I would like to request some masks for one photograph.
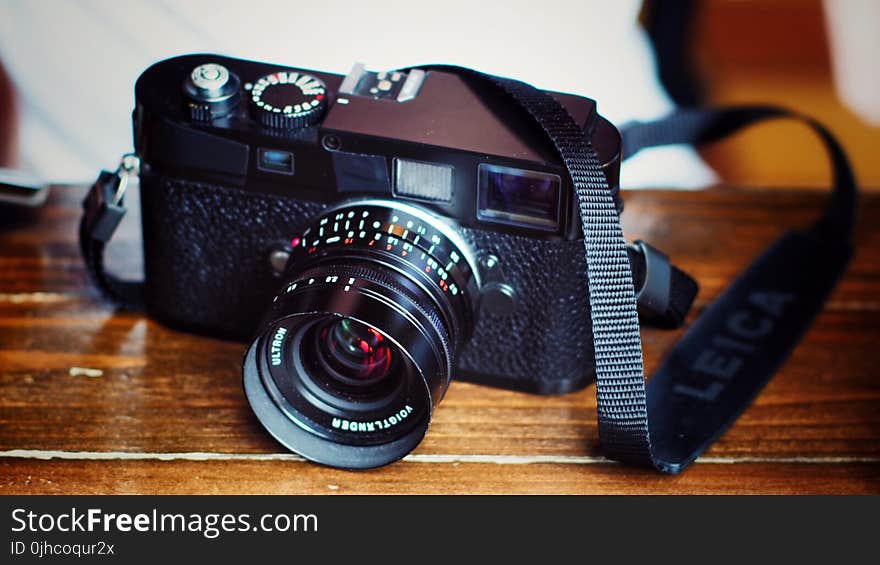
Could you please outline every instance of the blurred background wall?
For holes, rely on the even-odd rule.
[[[322,0],[316,3],[303,0],[77,0],[0,0],[0,56],[20,97],[20,165],[50,180],[82,182],[92,181],[98,168],[113,166],[121,153],[131,150],[131,116],[134,83],[140,73],[155,61],[185,53],[210,53],[345,74],[358,61],[375,71],[436,62],[466,66],[523,80],[544,88],[586,95],[598,99],[600,111],[615,123],[658,117],[675,107],[657,80],[650,43],[638,20],[642,0],[441,0]],[[635,157],[622,173],[624,186],[703,186],[716,178],[691,148],[681,147],[647,151]]]
[[[867,188],[880,189],[880,6],[876,0],[703,0],[694,3],[691,56],[696,75],[703,90],[704,102],[710,104],[749,103],[773,103],[790,107],[820,119],[839,137],[854,164],[859,181]],[[781,122],[757,126],[733,139],[701,151],[706,160],[726,183],[788,187],[825,187],[828,179],[827,163],[818,141],[797,124]]]
[[[377,70],[430,62],[458,64],[525,80],[544,88],[596,97],[600,111],[618,125],[632,119],[650,119],[670,111],[676,104],[777,103],[816,117],[837,133],[851,157],[862,185],[880,189],[880,77],[875,59],[880,53],[880,0],[541,0],[474,1],[326,0],[320,2],[253,0],[249,2],[150,0],[0,0],[0,165],[14,162],[51,180],[85,182],[131,147],[130,117],[134,81],[144,68],[160,59],[187,52],[209,52],[343,73],[357,60]],[[828,182],[826,160],[817,142],[801,126],[781,122],[761,126],[698,153],[684,147],[644,151],[623,167],[623,187],[701,187],[719,181],[745,185],[824,188]]]

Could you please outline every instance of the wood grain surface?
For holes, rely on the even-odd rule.
[[[168,329],[139,314],[114,312],[88,285],[75,240],[83,188],[55,188],[45,209],[28,214],[0,209],[0,493],[837,493],[880,493],[880,229],[880,197],[866,197],[858,233],[859,247],[848,273],[800,347],[756,401],[707,454],[681,476],[671,477],[607,461],[598,450],[594,388],[563,396],[543,397],[454,382],[421,446],[404,461],[373,471],[349,472],[314,465],[290,454],[266,435],[248,407],[239,382],[243,344],[200,337]],[[702,284],[692,320],[757,253],[785,228],[805,225],[822,205],[822,194],[781,191],[759,192],[722,188],[701,192],[630,192],[623,224],[629,238],[644,238],[667,252]],[[131,214],[109,255],[114,268],[137,275],[140,258],[137,214]],[[643,335],[647,368],[654,369],[682,331],[644,330]]]

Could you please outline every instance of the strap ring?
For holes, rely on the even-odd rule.
[[[119,180],[113,199],[113,204],[117,206],[121,205],[130,178],[138,175],[140,168],[140,158],[135,153],[127,153],[122,156],[118,167],[115,174],[118,176]]]

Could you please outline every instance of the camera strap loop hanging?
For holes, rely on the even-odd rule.
[[[676,346],[656,374],[646,383],[644,372],[636,296],[619,218],[610,188],[589,139],[563,107],[549,95],[525,83],[444,65],[435,69],[461,74],[501,89],[538,124],[555,147],[570,176],[576,192],[585,240],[589,300],[595,354],[599,432],[603,449],[610,458],[657,468],[665,473],[679,473],[713,443],[740,415],[794,349],[843,273],[851,253],[850,241],[857,205],[857,190],[852,170],[840,145],[819,122],[773,107],[738,107],[714,110],[682,110],[656,122],[632,124],[622,130],[624,155],[632,155],[642,148],[677,143],[697,144],[717,140],[753,123],[774,118],[796,118],[817,132],[830,156],[833,170],[833,194],[822,216],[808,229],[788,233],[772,245],[702,314]]]
[[[79,229],[79,239],[81,251],[88,270],[96,285],[106,297],[110,298],[119,306],[128,310],[138,310],[143,308],[143,282],[122,280],[107,272],[104,266],[104,253],[106,244],[112,237],[127,210],[124,204],[124,195],[130,178],[139,175],[140,159],[135,154],[127,154],[122,156],[116,172],[102,171],[88,193],[83,203],[84,212]]]

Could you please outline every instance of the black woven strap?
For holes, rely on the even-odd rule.
[[[576,193],[583,227],[596,368],[599,430],[603,450],[614,459],[654,467],[665,472],[678,473],[707,448],[735,420],[786,359],[824,303],[848,261],[857,200],[855,180],[842,148],[825,128],[813,120],[776,108],[748,107],[713,110],[684,110],[651,124],[633,124],[623,130],[624,147],[631,155],[644,147],[675,143],[701,143],[721,138],[745,126],[768,118],[793,117],[803,121],[819,135],[830,155],[834,174],[834,191],[824,214],[807,230],[786,234],[758,259],[691,327],[646,388],[635,292],[622,231],[610,189],[592,146],[569,114],[553,97],[519,81],[457,70],[499,87],[529,114],[551,140],[568,171]]]
[[[548,94],[519,81],[490,77],[492,81],[529,113],[553,143],[569,174],[576,194],[583,226],[597,383],[599,430],[602,444],[610,456],[621,460],[643,464],[651,464],[652,458],[636,295],[622,230],[610,189],[596,154],[582,130],[561,105]]]

